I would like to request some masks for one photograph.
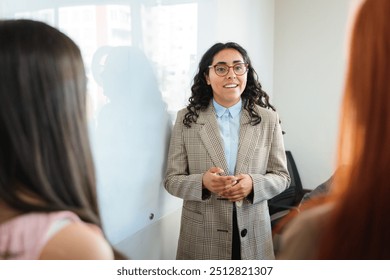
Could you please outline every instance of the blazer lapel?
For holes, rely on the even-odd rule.
[[[244,166],[249,163],[249,162],[252,157],[258,142],[261,132],[261,126],[260,124],[253,126],[250,123],[250,117],[248,112],[243,109],[241,118],[240,123],[239,144],[237,157],[236,166],[235,170],[236,174],[242,172],[245,170]]]
[[[199,134],[202,141],[204,145],[210,156],[214,166],[222,168],[227,176],[228,172],[227,161],[226,161],[222,142],[217,121],[215,114],[214,106],[211,104],[204,112],[200,112],[199,116],[196,123],[204,126],[200,130]]]

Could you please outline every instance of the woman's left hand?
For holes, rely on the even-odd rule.
[[[253,182],[251,177],[247,174],[239,174],[235,176],[237,177],[236,183],[226,187],[224,191],[220,193],[220,195],[228,199],[232,202],[235,202],[243,200],[246,197],[252,192],[253,186]]]

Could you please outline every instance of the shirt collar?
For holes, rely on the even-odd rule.
[[[241,99],[234,105],[228,108],[222,106],[215,101],[215,99],[213,99],[213,105],[215,109],[216,115],[220,118],[225,113],[226,109],[229,109],[230,114],[232,117],[233,118],[237,117],[241,111],[242,104],[242,100]]]

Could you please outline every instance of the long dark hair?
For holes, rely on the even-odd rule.
[[[191,95],[189,99],[189,104],[187,107],[188,112],[186,114],[183,122],[186,127],[190,127],[192,122],[196,121],[199,115],[199,111],[204,110],[208,107],[213,96],[211,85],[207,85],[206,76],[209,72],[209,67],[212,63],[214,56],[222,50],[227,49],[235,49],[241,54],[245,63],[248,64],[247,83],[246,87],[241,96],[244,102],[244,109],[248,111],[251,118],[251,124],[256,125],[261,122],[261,118],[254,109],[256,104],[262,107],[267,108],[275,109],[269,102],[269,97],[265,91],[263,91],[256,72],[252,66],[252,64],[246,50],[238,44],[233,42],[229,42],[225,43],[216,43],[206,51],[199,62],[198,71],[194,78],[192,87],[191,88]]]
[[[45,212],[64,210],[73,211],[84,221],[100,225],[97,201],[94,168],[90,147],[87,127],[86,104],[87,80],[80,50],[71,39],[56,29],[44,23],[30,20],[2,20],[0,24],[0,64],[2,69],[0,73],[0,136],[2,144],[0,146],[0,200],[9,207],[21,213],[34,211]],[[23,194],[36,198],[42,203],[33,203],[23,198]]]

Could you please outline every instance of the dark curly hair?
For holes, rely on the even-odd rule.
[[[256,104],[264,108],[270,108],[275,111],[275,109],[269,102],[269,97],[266,92],[262,90],[262,86],[258,80],[258,76],[253,68],[249,57],[246,50],[238,44],[233,42],[229,42],[225,43],[217,43],[207,50],[199,62],[198,71],[194,78],[192,87],[191,88],[191,96],[189,99],[189,104],[187,108],[188,111],[185,116],[183,122],[186,127],[191,127],[191,123],[196,121],[199,115],[199,111],[205,110],[209,106],[210,102],[213,97],[213,94],[211,86],[207,84],[206,75],[208,75],[209,67],[212,63],[214,56],[222,50],[227,49],[235,49],[242,55],[244,62],[248,64],[247,84],[245,89],[241,96],[243,100],[244,109],[248,111],[251,118],[251,123],[253,126],[258,124],[261,122],[261,118],[254,109],[255,105]]]

